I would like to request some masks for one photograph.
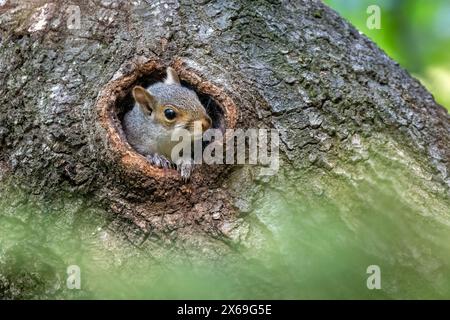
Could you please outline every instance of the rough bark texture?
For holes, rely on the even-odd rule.
[[[402,162],[422,183],[418,188],[422,197],[439,197],[441,205],[449,204],[450,125],[448,114],[419,83],[370,41],[319,1],[106,1],[11,1],[2,2],[0,22],[1,33],[0,86],[1,111],[0,118],[0,177],[35,195],[37,199],[46,199],[68,193],[96,204],[114,217],[133,221],[143,232],[133,231],[129,238],[138,245],[154,240],[169,243],[187,242],[212,256],[232,251],[238,246],[253,248],[260,246],[272,232],[270,225],[253,214],[258,202],[270,188],[284,190],[293,197],[300,193],[320,194],[332,199],[339,198],[339,192],[328,190],[322,178],[353,183],[362,178],[352,171],[356,164],[370,160],[370,152],[385,154],[388,161]],[[145,166],[136,154],[121,140],[115,141],[102,112],[104,103],[120,102],[134,82],[146,75],[145,67],[153,64],[160,66],[175,65],[181,73],[182,80],[219,100],[224,97],[235,106],[236,119],[226,124],[241,128],[276,128],[281,130],[281,169],[274,177],[259,176],[259,166],[204,166],[185,184],[173,173],[164,173]],[[81,16],[81,29],[67,29],[68,5],[79,5]],[[387,182],[399,177],[385,176]],[[121,82],[115,90],[111,84]]]

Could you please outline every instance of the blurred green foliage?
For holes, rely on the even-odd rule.
[[[434,96],[436,101],[450,110],[450,0],[322,0],[348,20],[358,29],[379,45],[384,51],[423,83]],[[371,5],[378,5],[381,10],[381,29],[371,29],[366,26],[367,19],[373,12],[367,13],[367,8]]]

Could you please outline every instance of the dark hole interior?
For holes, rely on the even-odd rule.
[[[205,108],[207,113],[210,117],[212,121],[212,127],[224,131],[225,127],[224,112],[222,108],[210,95],[203,93],[197,91],[195,87],[184,81],[181,81],[181,85],[195,91],[200,101]],[[136,81],[133,86],[139,85],[145,88],[157,82],[165,81],[166,74],[165,70],[156,70],[148,75],[141,78]],[[118,108],[118,118],[122,123],[125,113],[132,109],[135,103],[131,93],[132,86],[129,92],[122,101],[119,101]]]

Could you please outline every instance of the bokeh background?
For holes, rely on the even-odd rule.
[[[375,42],[391,57],[398,62],[423,84],[434,96],[436,101],[450,110],[450,0],[322,0],[348,20],[359,30]],[[367,7],[374,4],[379,6],[381,10],[381,29],[369,29],[366,25],[366,21],[369,16],[366,12]]]

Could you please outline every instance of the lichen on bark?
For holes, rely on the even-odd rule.
[[[294,215],[302,215],[307,207],[320,213],[320,203],[329,206],[345,221],[354,206],[363,206],[365,202],[358,194],[362,185],[383,191],[383,182],[395,191],[400,202],[412,207],[419,214],[448,225],[449,190],[450,132],[449,115],[418,82],[374,44],[320,1],[202,1],[200,6],[188,1],[59,1],[48,4],[44,1],[11,1],[1,6],[0,86],[0,179],[32,195],[34,201],[43,201],[68,194],[87,204],[95,204],[118,230],[127,230],[129,222],[139,228],[129,240],[137,246],[152,246],[155,239],[170,247],[192,247],[191,254],[200,252],[211,259],[226,254],[251,257],[271,247],[280,237],[277,221],[283,221],[283,210],[267,205],[273,199],[276,204],[281,191],[287,195],[299,209],[287,210]],[[130,61],[148,61],[156,59],[167,65],[177,61],[223,90],[236,104],[238,114],[236,128],[279,128],[281,136],[281,169],[271,178],[259,176],[259,166],[230,166],[220,170],[205,167],[202,172],[211,172],[210,180],[192,178],[189,184],[175,183],[162,184],[153,179],[121,170],[111,149],[105,128],[100,125],[96,107],[101,89],[118,76],[134,71],[128,67]],[[69,29],[66,24],[69,4],[78,6],[81,14],[80,29]],[[368,211],[376,197],[368,196]],[[303,207],[299,200],[310,204]]]

